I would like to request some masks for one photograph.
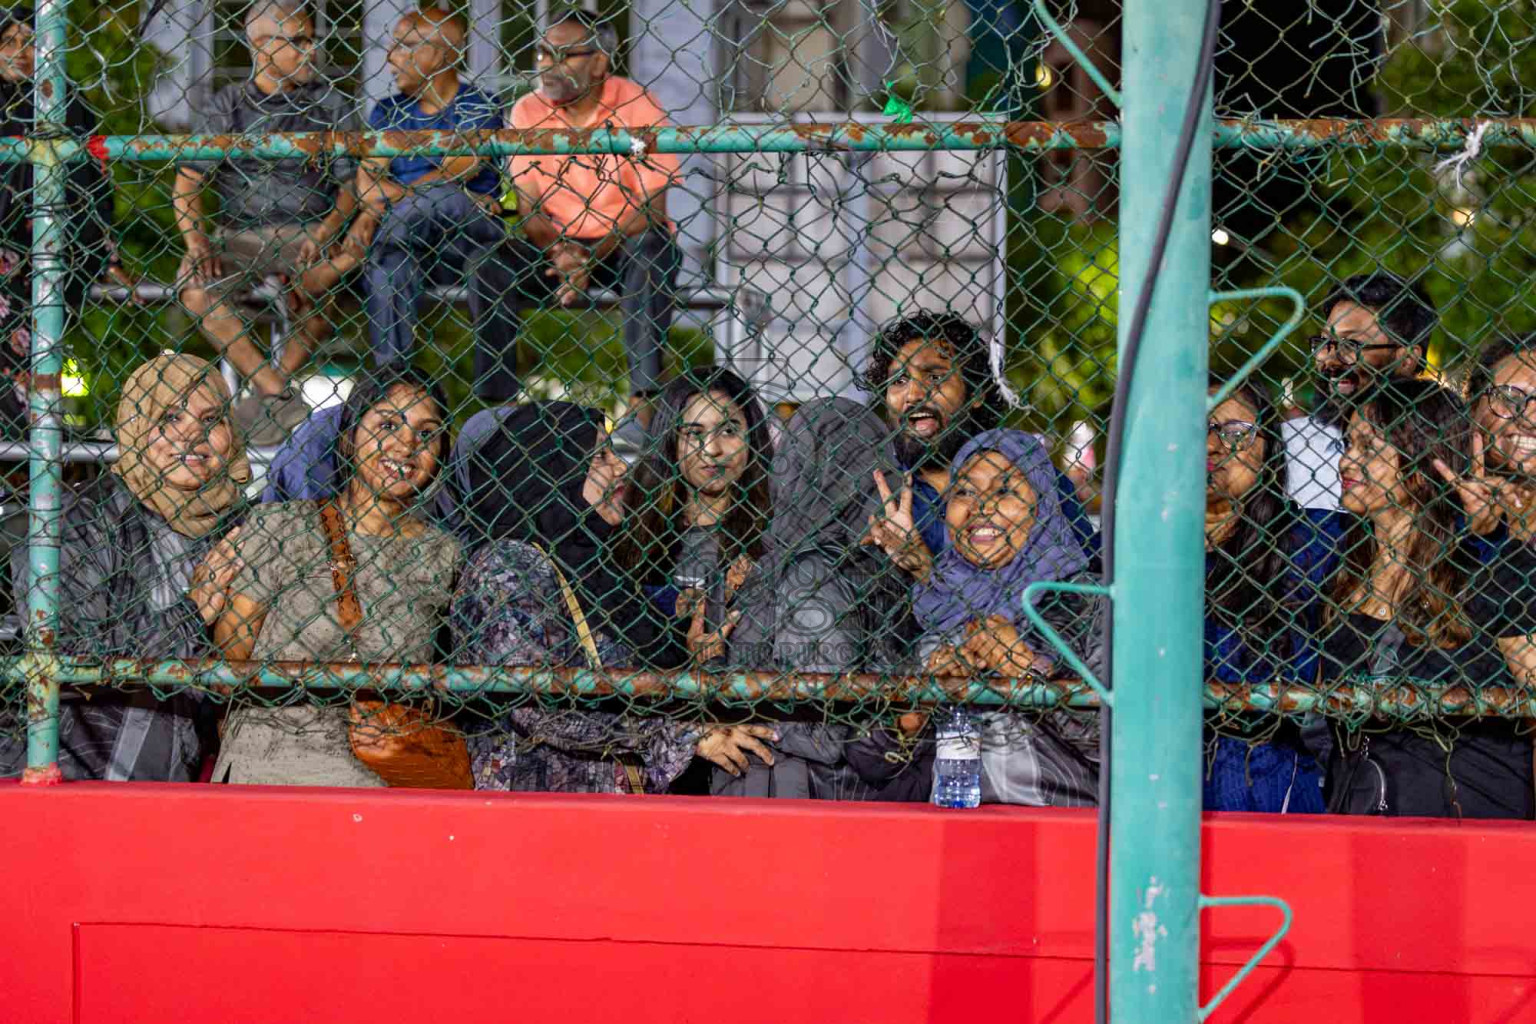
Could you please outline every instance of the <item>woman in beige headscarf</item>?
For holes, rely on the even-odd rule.
[[[58,651],[104,658],[202,658],[212,653],[206,627],[220,611],[228,570],[192,579],[208,552],[241,512],[242,486],[251,476],[241,442],[229,418],[230,393],[214,367],[196,356],[164,354],[138,368],[123,388],[115,426],[120,455],[115,467],[78,492],[66,493],[60,556]],[[192,781],[199,773],[211,718],[196,695],[184,692],[161,702],[147,689],[99,692],[89,702],[66,695],[61,703],[60,766],[66,778]],[[24,749],[15,730],[0,727],[0,774],[16,774],[24,762]],[[26,548],[14,552],[12,571],[18,607],[25,607],[28,580]]]

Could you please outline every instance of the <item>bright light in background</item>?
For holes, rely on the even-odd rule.
[[[1037,87],[1041,89],[1048,89],[1054,84],[1054,75],[1049,65],[1043,61],[1036,64],[1034,80]]]
[[[61,377],[61,388],[63,396],[69,398],[81,398],[89,396],[90,390],[88,382],[81,372],[76,360],[71,358],[65,360]]]
[[[1216,245],[1223,246],[1227,245],[1231,242],[1230,235],[1223,228],[1217,227],[1212,231],[1211,238]]]
[[[303,379],[300,385],[301,395],[306,403],[314,409],[320,409],[342,404],[350,393],[354,383],[350,377],[334,377],[324,374],[316,374]]]
[[[1456,208],[1451,211],[1450,216],[1453,222],[1459,227],[1465,227],[1475,222],[1476,216],[1476,211],[1468,208]]]

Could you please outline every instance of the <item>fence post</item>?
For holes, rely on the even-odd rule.
[[[36,7],[34,105],[36,116],[28,153],[34,169],[32,263],[33,324],[29,405],[33,420],[30,436],[29,584],[25,628],[28,649],[27,696],[27,767],[22,781],[36,783],[58,782],[59,684],[55,646],[59,604],[59,558],[62,506],[62,448],[61,381],[64,325],[63,288],[64,273],[63,219],[56,214],[66,202],[66,165],[60,161],[56,143],[66,135],[67,83],[65,64],[67,15],[66,0],[43,0]]]
[[[1210,93],[1205,94],[1206,119],[1190,158],[1130,391],[1119,483],[1115,554],[1114,719],[1112,776],[1111,1005],[1115,1019],[1148,1024],[1196,1021],[1198,1009],[1200,786],[1204,480],[1211,188]],[[1206,0],[1129,0],[1125,3],[1119,253],[1121,350],[1151,250],[1202,37]]]

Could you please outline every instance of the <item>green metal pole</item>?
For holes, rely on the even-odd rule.
[[[1119,472],[1115,564],[1114,694],[1111,827],[1110,1002],[1114,1019],[1139,1024],[1187,1024],[1197,1019],[1202,653],[1204,454],[1210,266],[1211,149],[1206,128],[1191,153],[1128,398],[1125,440]],[[1206,8],[1205,0],[1128,0],[1124,7],[1123,126],[1119,252],[1120,310],[1132,310],[1146,273],[1198,55]],[[1122,316],[1120,341],[1123,354],[1129,317]]]
[[[66,169],[53,144],[65,135],[66,93],[65,58],[67,14],[65,0],[43,0],[36,8],[34,106],[36,117],[30,154],[34,166],[32,272],[33,327],[29,405],[34,421],[30,436],[29,586],[25,628],[30,664],[27,685],[27,765],[23,781],[42,783],[58,781],[59,683],[54,646],[58,619],[62,481],[62,446],[60,377],[62,370],[64,258],[63,225],[56,212],[66,204]]]

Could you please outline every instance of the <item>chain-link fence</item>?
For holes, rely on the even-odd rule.
[[[1079,670],[1100,667],[1101,599],[1060,592],[1024,609],[1030,584],[1097,580],[1099,489],[1119,324],[1117,77],[1123,40],[1118,3],[606,3],[590,9],[481,0],[448,10],[392,3],[163,1],[11,10],[0,25],[6,184],[0,195],[0,355],[12,384],[0,398],[9,481],[11,708],[4,749],[9,772],[59,763],[67,777],[786,795],[923,800],[931,790],[936,700],[978,705],[985,800],[1062,805],[1095,802],[1099,701]],[[1532,816],[1527,590],[1536,465],[1528,232],[1530,3],[1316,0],[1225,5],[1217,61],[1212,284],[1230,294],[1210,308],[1212,389],[1237,384],[1210,413],[1206,524],[1207,808]],[[1310,322],[1241,383],[1239,369],[1293,315],[1276,286],[1300,292]]]

